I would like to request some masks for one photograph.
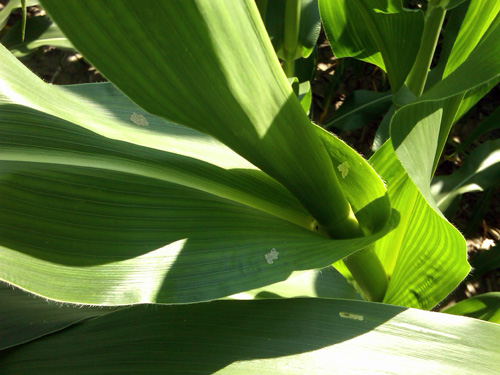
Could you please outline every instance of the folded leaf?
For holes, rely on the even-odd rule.
[[[320,13],[327,36],[336,58],[351,57],[374,64],[387,72],[393,93],[397,92],[404,82],[414,62],[420,46],[424,20],[423,11],[415,11],[403,8],[401,0],[319,0]]]
[[[104,2],[97,0],[85,2],[74,0],[63,2],[47,0],[42,5],[68,38],[89,61],[124,93],[148,112],[211,135],[224,143],[255,165],[287,187],[319,222],[330,229],[347,218],[351,211],[348,203],[343,196],[327,154],[285,77],[253,0],[237,1],[206,0],[139,3],[135,1]]]
[[[470,267],[467,262],[466,243],[461,234],[439,213],[435,211],[405,172],[395,155],[389,141],[369,159],[377,171],[385,180],[392,206],[400,212],[401,216],[400,224],[394,231],[375,243],[375,250],[382,262],[390,279],[389,286],[383,302],[404,306],[430,309],[453,291],[469,272]]]
[[[1,258],[0,278],[23,288],[52,299],[90,304],[116,305],[143,302],[191,302],[218,298],[286,279],[292,271],[323,267],[373,242],[394,225],[394,221],[382,226],[389,218],[390,208],[386,205],[371,207],[365,198],[366,206],[355,207],[360,213],[360,221],[374,234],[354,240],[333,241],[317,233],[314,223],[285,190],[250,170],[225,170],[188,156],[151,149],[105,138],[68,122],[20,106],[4,105],[0,122],[2,171],[0,188]],[[276,207],[285,202],[277,217],[251,206],[265,206],[265,201]],[[198,152],[204,148],[204,137],[198,137]],[[273,263],[266,256],[274,251],[278,257]],[[278,217],[286,215],[286,210],[292,213],[290,221]],[[301,219],[303,226],[291,223]],[[122,125],[125,133],[130,125]],[[346,159],[354,165],[356,159]],[[153,116],[147,115],[153,125]]]
[[[337,165],[346,162],[355,167],[349,178],[341,179],[349,199],[359,196],[353,207],[370,236],[354,241],[331,241],[320,234],[315,221],[284,187],[212,138],[153,116],[132,103],[109,83],[60,87],[44,84],[6,53],[1,61],[7,69],[0,70],[3,92],[10,97],[0,100],[3,115],[0,119],[2,172],[0,221],[2,225],[0,278],[35,293],[54,299],[83,303],[112,305],[145,302],[190,302],[218,298],[284,280],[294,271],[324,267],[374,241],[396,224],[396,216],[388,223],[391,212],[385,188],[377,175],[361,157],[340,141],[327,133],[322,134],[341,153],[333,157]],[[278,259],[269,264],[267,256],[275,249]]]

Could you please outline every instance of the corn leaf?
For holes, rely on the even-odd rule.
[[[3,283],[0,286],[0,315],[3,319],[0,323],[0,351],[4,349],[25,343],[46,335],[53,333],[72,325],[94,317],[103,315],[117,310],[118,308],[91,307],[87,306],[63,304],[50,302]]]
[[[446,64],[443,74],[443,79],[457,69],[461,64],[467,60],[470,55],[493,24],[499,22],[498,15],[500,11],[500,3],[486,0],[469,1],[467,11],[456,36],[450,54],[443,59]]]
[[[336,58],[351,57],[374,64],[387,72],[391,84],[391,88],[394,93],[402,86],[414,62],[420,46],[420,39],[423,29],[424,17],[422,12],[403,9],[401,0],[340,0],[336,1],[320,0],[319,5],[321,16],[327,36]]]
[[[241,299],[246,300],[250,299],[289,298],[307,297],[341,299],[361,300],[360,295],[356,293],[354,288],[334,267],[330,266],[323,269],[293,273],[287,280],[260,288],[241,293],[228,297],[231,299]]]
[[[465,193],[479,191],[484,191],[500,183],[500,139],[493,141],[486,141],[479,146],[468,156],[460,169],[450,175],[444,175],[435,177],[432,182],[431,191],[441,211],[446,211],[457,197]]]
[[[7,2],[7,3],[4,7],[0,12],[0,30],[4,28],[7,23],[10,16],[13,11],[19,8],[23,8],[22,1],[23,0],[11,0]],[[25,5],[25,7],[27,6],[31,6],[38,5],[40,1],[36,0],[26,0],[28,1],[24,1]]]
[[[356,301],[311,299],[289,299],[284,300],[236,301],[217,301],[210,303],[169,306],[136,306],[94,319],[31,342],[0,354],[0,366],[4,375],[33,374],[88,374],[145,373],[208,374],[361,374],[436,374],[492,375],[497,373],[500,356],[497,345],[500,329],[499,325],[468,318],[380,304]]]
[[[26,22],[26,32],[24,40],[22,40],[21,28],[22,24],[19,22],[9,29],[1,39],[1,43],[14,54],[17,58],[25,58],[42,46],[54,46],[64,50],[75,51],[72,45],[53,22],[47,16],[29,17]]]
[[[396,225],[397,216],[390,220],[391,211],[385,188],[376,174],[364,160],[339,140],[317,128],[339,154],[331,156],[337,165],[346,162],[354,166],[351,175],[342,181],[362,224],[371,234],[362,239],[333,241],[323,236],[312,217],[284,187],[211,137],[151,115],[135,105],[109,83],[58,87],[43,83],[4,49],[0,47],[2,91],[7,96],[0,99],[1,189],[0,199],[1,279],[48,298],[87,304],[116,305],[143,302],[191,302],[215,299],[284,280],[294,271],[324,267],[374,241]],[[278,258],[271,259],[274,249]]]
[[[471,297],[471,298],[459,302],[443,311],[450,314],[466,316],[500,324],[500,292],[492,292]]]
[[[454,290],[470,271],[470,267],[467,261],[466,245],[463,237],[451,224],[430,206],[421,193],[405,172],[401,164],[396,157],[389,141],[382,148],[378,150],[370,160],[377,171],[386,181],[390,200],[394,208],[400,212],[401,216],[400,224],[394,231],[375,243],[376,252],[379,256],[391,280],[383,302],[425,309],[430,309]]]
[[[500,45],[497,41],[500,36],[500,22],[489,28],[482,40],[469,56],[467,60],[443,80],[435,85],[414,102],[403,107],[395,114],[391,122],[391,137],[396,153],[409,175],[431,205],[435,205],[429,189],[431,179],[451,128],[461,114],[474,104],[490,89],[500,80]]]
[[[392,94],[385,92],[376,92],[365,90],[356,90],[349,96],[345,100],[342,105],[334,114],[331,119],[325,122],[322,126],[328,129],[334,128],[338,130],[354,130],[362,127],[380,118],[382,114],[388,110],[392,103]]]
[[[345,218],[349,213],[347,202],[343,201],[336,177],[327,154],[285,77],[253,0],[227,2],[222,0],[172,1],[153,1],[146,4],[135,1],[86,1],[71,0],[63,2],[48,0],[42,3],[48,13],[78,50],[101,72],[123,92],[148,112],[211,135],[224,143],[289,189],[318,221],[328,227]]]

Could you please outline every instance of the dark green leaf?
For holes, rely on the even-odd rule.
[[[444,175],[435,177],[432,183],[431,190],[439,208],[442,212],[446,211],[456,197],[465,193],[479,191],[484,191],[499,184],[500,182],[500,139],[493,141],[487,141],[476,148],[465,160],[464,164],[455,172],[450,175]]]
[[[57,26],[46,16],[41,16],[37,17],[32,17],[27,19],[26,34],[23,42],[21,32],[22,24],[19,22],[10,29],[8,31],[1,40],[2,44],[13,53],[16,57],[21,58],[27,57],[38,48],[44,46],[54,46],[65,50],[74,51],[74,47],[61,32]]]
[[[27,342],[63,329],[71,325],[93,317],[99,316],[118,310],[114,308],[92,307],[87,306],[63,304],[48,301],[2,283],[0,283],[0,315],[2,318],[0,321],[0,350],[1,350]]]
[[[285,78],[253,0],[233,1],[210,0],[154,2],[142,3],[133,0],[104,2],[97,0],[82,2],[78,0],[59,1],[45,0],[42,5],[77,49],[101,72],[123,92],[148,112],[211,135],[231,148],[285,186],[321,224],[329,228],[349,215],[348,203],[343,196],[327,153]]]
[[[338,0],[334,1],[320,0],[319,7],[324,27],[334,53],[337,58],[351,57],[365,61],[376,65],[387,72],[391,86],[392,91],[396,92],[403,84],[412,66],[419,49],[424,21],[423,12],[404,9],[400,0]]]
[[[392,103],[392,94],[385,92],[382,93],[364,90],[357,90],[347,97],[343,104],[330,120],[324,123],[323,126],[328,129],[333,128],[340,130],[353,130],[364,126],[381,117],[384,112],[387,111]]]
[[[460,315],[479,319],[495,323],[500,323],[500,292],[492,292],[471,297],[471,298],[459,302],[443,311],[443,312],[456,315]]]
[[[495,375],[500,357],[497,345],[500,334],[500,326],[468,318],[367,302],[312,299],[290,299],[285,300],[235,301],[216,301],[211,303],[170,306],[137,306],[94,319],[4,353],[0,357],[0,365],[3,375],[29,375],[105,374],[129,373],[138,374],[275,374],[299,375],[352,374],[434,374]]]

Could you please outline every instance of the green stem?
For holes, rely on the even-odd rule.
[[[295,76],[295,60],[283,60],[282,64],[282,68],[286,76],[290,78]]]
[[[300,26],[301,4],[300,0],[286,0],[285,10],[284,27],[283,52],[283,69],[288,77],[294,77],[294,63],[298,42],[299,30]]]
[[[445,16],[446,10],[440,7],[434,7],[432,1],[426,13],[423,33],[421,41],[421,45],[414,64],[406,80],[407,87],[418,97],[423,93],[427,77],[437,44]]]
[[[314,212],[316,218],[331,238],[342,239],[362,237],[364,234],[349,204],[335,175],[331,184],[327,200],[319,202],[320,206],[311,208],[310,212]],[[383,299],[388,282],[385,271],[379,259],[370,247],[359,251],[345,260],[346,264],[366,298],[375,301],[379,301]],[[298,43],[301,11],[301,0],[286,0],[284,27],[283,54],[283,69],[287,77],[294,77],[295,60]]]
[[[383,266],[375,252],[372,245],[371,245],[351,255],[344,259],[344,263],[347,267],[364,295],[369,301],[381,302],[383,299],[388,286],[388,280],[387,275]],[[337,225],[335,231],[329,230],[328,232],[332,238],[347,238],[360,237],[364,234],[351,209],[351,213],[347,219]]]
[[[344,259],[344,263],[351,273],[366,299],[376,302],[381,302],[385,295],[388,285],[388,279],[382,264],[375,252],[372,245],[351,255]]]

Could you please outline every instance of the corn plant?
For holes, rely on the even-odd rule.
[[[303,374],[348,373],[434,373],[495,374],[500,356],[497,346],[500,330],[497,324],[465,317],[426,311],[440,303],[469,273],[464,238],[443,216],[431,194],[430,182],[452,124],[500,80],[500,5],[487,1],[430,1],[424,10],[406,10],[398,0],[318,1],[322,22],[336,56],[364,59],[386,71],[390,81],[394,108],[384,145],[367,161],[332,134],[311,123],[288,82],[253,0],[139,1],[47,0],[40,2],[68,39],[110,82],[56,87],[41,81],[2,46],[0,50],[0,279],[6,283],[0,289],[0,366],[3,374],[156,373]],[[428,71],[446,12],[457,13],[456,28],[432,75]]]

